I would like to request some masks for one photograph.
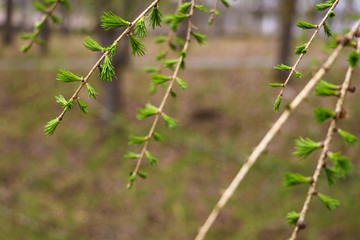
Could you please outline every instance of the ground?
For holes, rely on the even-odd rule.
[[[271,110],[278,91],[266,84],[283,81],[274,77],[276,41],[272,39],[210,39],[204,46],[191,48],[187,58],[187,70],[180,75],[189,84],[187,92],[176,88],[177,98],[169,100],[165,110],[171,116],[179,120],[179,128],[170,131],[160,124],[158,131],[164,135],[166,143],[150,143],[150,152],[160,160],[158,166],[152,168],[145,162],[141,168],[149,174],[146,180],[137,180],[132,190],[125,190],[127,179],[135,163],[122,157],[128,151],[138,151],[139,147],[128,146],[128,135],[145,135],[150,126],[150,121],[139,121],[135,119],[136,110],[149,101],[157,106],[163,93],[161,88],[155,96],[148,95],[150,79],[140,68],[154,63],[154,57],[160,48],[147,41],[148,53],[144,59],[132,58],[132,65],[122,75],[126,104],[123,113],[116,114],[112,122],[105,125],[101,119],[102,93],[100,80],[95,76],[91,78],[91,83],[100,94],[98,101],[86,100],[86,93],[80,94],[92,112],[85,116],[76,107],[66,115],[53,136],[47,137],[42,133],[45,122],[57,116],[62,109],[55,103],[54,95],[71,96],[76,86],[55,81],[56,68],[66,68],[84,76],[97,58],[82,48],[83,35],[54,37],[50,45],[50,53],[42,58],[34,48],[26,57],[12,48],[0,49],[0,105],[1,109],[0,126],[0,236],[6,236],[6,240],[51,239],[107,240],[128,239],[192,239],[225,188],[235,175],[251,151],[264,135],[278,115]],[[294,139],[300,136],[323,140],[328,124],[317,126],[312,118],[312,110],[320,105],[332,108],[336,99],[318,99],[311,95],[293,115],[250,172],[216,222],[207,239],[286,239],[293,229],[286,224],[286,212],[300,210],[307,191],[307,186],[288,188],[283,186],[282,175],[290,171],[312,176],[319,152],[304,160],[299,160],[292,156]],[[313,200],[307,220],[308,226],[298,239],[356,239],[360,232],[358,227],[360,167],[357,157],[360,152],[358,147],[348,148],[336,137],[331,148],[351,157],[355,167],[348,179],[339,181],[337,186],[329,188],[323,175],[318,189],[341,201],[341,207],[332,213],[326,210],[317,199]],[[284,107],[307,81],[316,68],[315,63],[321,63],[327,56],[322,53],[320,39],[302,64],[303,80],[294,80],[284,96]],[[343,121],[343,128],[359,136],[359,97],[356,92],[345,99],[350,118]],[[345,55],[325,78],[330,82],[341,83],[345,70]]]

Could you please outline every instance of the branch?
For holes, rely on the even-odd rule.
[[[158,107],[156,115],[149,132],[147,136],[142,149],[137,159],[136,167],[135,168],[131,175],[134,176],[138,175],[139,173],[140,166],[143,158],[148,148],[149,142],[152,136],[154,135],[155,129],[162,113],[164,107],[172,89],[178,75],[178,73],[181,67],[181,64],[184,60],[185,56],[181,53],[179,58],[178,58],[176,67],[170,80],[165,94],[163,98],[159,107]],[[191,17],[193,16],[195,5],[195,0],[191,1],[190,11],[188,15],[188,23],[186,39],[185,43],[181,52],[186,52],[189,47],[189,43],[190,43],[193,25],[191,21]],[[130,181],[126,187],[131,188],[133,184],[133,181]]]
[[[286,87],[292,76],[296,71],[299,64],[306,52],[318,33],[322,26],[324,26],[325,22],[329,17],[329,16],[333,11],[335,7],[336,7],[340,0],[336,0],[332,5],[325,16],[319,24],[319,25],[316,26],[316,30],[315,31],[308,42],[305,45],[301,52],[302,52],[293,66],[287,78],[282,86],[281,90],[277,98],[278,99],[282,97]]]
[[[61,2],[61,0],[58,0],[52,4],[45,12],[47,13],[43,15],[42,18],[39,23],[36,24],[34,33],[32,35],[31,41],[27,44],[21,47],[21,51],[25,53],[26,52],[28,51],[37,40],[37,38],[40,32],[41,28],[48,19],[52,14],[55,9]],[[26,39],[24,36],[22,37],[25,39]]]
[[[220,1],[221,0],[216,0],[216,1],[213,8],[210,10],[210,14],[211,13],[209,17],[208,22],[210,24],[212,24],[215,14],[217,10],[217,7]]]
[[[101,63],[105,58],[107,56],[109,56],[110,52],[109,50],[104,52],[104,53],[91,69],[85,78],[81,78],[81,82],[79,86],[70,99],[71,100],[76,100],[78,97],[78,95],[82,88],[88,83],[89,79],[92,75],[96,69],[100,67]],[[160,0],[155,0],[132,22],[127,27],[120,36],[116,39],[112,45],[117,45],[120,41],[123,38],[128,34],[130,34],[130,30],[135,26],[138,21],[148,13],[151,9],[157,5]],[[63,112],[55,119],[59,122],[62,120],[65,114],[68,109],[64,108]]]
[[[320,156],[314,173],[312,177],[312,182],[309,188],[306,199],[304,203],[298,219],[297,224],[291,236],[290,240],[295,240],[299,231],[305,227],[305,220],[306,214],[309,208],[310,202],[312,198],[316,192],[316,188],[319,178],[319,176],[324,165],[332,138],[334,133],[336,129],[336,124],[339,119],[338,117],[340,116],[345,97],[349,87],[352,75],[354,68],[350,65],[347,71],[346,76],[342,85],[339,98],[337,101],[335,109],[335,116],[332,120],[328,130],[326,138],[324,142],[323,148]],[[360,53],[360,40],[357,43],[357,52]]]
[[[226,189],[208,217],[205,222],[201,227],[195,240],[203,240],[206,234],[209,230],[219,214],[233,194],[252,166],[267,147],[270,142],[288,119],[290,115],[308,95],[317,82],[320,80],[330,67],[338,56],[346,43],[346,41],[341,41],[338,46],[329,57],[320,69],[314,75],[303,89],[295,98],[270,129],[251,154],[246,161],[230,184]],[[351,30],[345,37],[347,40],[351,40],[356,32],[360,26],[360,21],[358,21]]]
[[[166,46],[167,46],[166,50],[164,52],[163,60],[161,61],[160,62],[159,66],[156,72],[160,74],[162,71],[164,67],[163,62],[164,64],[164,59],[166,58],[169,53],[169,44],[172,42],[175,32],[171,29],[168,34],[166,42]],[[183,0],[179,0],[177,7],[175,11],[175,14],[179,12],[178,11],[179,7],[183,4]]]

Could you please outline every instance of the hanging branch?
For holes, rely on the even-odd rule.
[[[309,94],[311,90],[315,85],[323,76],[331,66],[336,59],[339,55],[345,45],[349,43],[352,39],[354,35],[358,30],[360,26],[360,21],[358,21],[350,31],[339,44],[323,65],[314,75],[303,89],[295,98],[270,129],[263,138],[250,155],[230,184],[226,189],[213,209],[203,225],[201,227],[195,240],[203,240],[205,236],[209,230],[219,214],[226,204],[233,195],[235,191],[250,169],[267,147],[270,142],[281,128],[287,120],[291,114]]]
[[[346,76],[343,83],[341,87],[339,99],[337,101],[334,113],[335,113],[335,117],[332,118],[331,123],[328,129],[327,135],[323,145],[322,151],[320,156],[314,173],[311,178],[312,180],[308,191],[307,196],[300,213],[297,222],[290,239],[295,240],[299,231],[305,227],[305,219],[312,197],[317,194],[316,189],[320,174],[324,166],[326,157],[328,156],[329,147],[332,140],[333,135],[336,131],[336,125],[339,119],[341,114],[344,101],[347,92],[349,88],[354,67],[351,63],[347,71]],[[359,55],[360,49],[360,40],[357,43],[357,52]]]
[[[208,20],[208,24],[211,25],[213,22],[213,18],[214,20],[215,15],[219,17],[220,16],[221,16],[218,10],[217,10],[219,2],[221,1],[223,5],[227,8],[231,7],[230,6],[230,5],[227,0],[216,0],[216,1],[213,8],[209,11],[210,15]]]
[[[38,39],[39,34],[41,29],[49,18],[53,18],[52,19],[54,23],[58,23],[60,21],[57,17],[53,15],[53,12],[58,5],[63,5],[69,11],[70,7],[68,0],[53,0],[53,1],[49,1],[50,4],[52,2],[52,4],[49,8],[45,9],[47,8],[42,4],[37,2],[36,1],[34,5],[36,9],[40,11],[45,13],[40,21],[41,22],[36,23],[34,32],[31,34],[23,34],[19,37],[24,40],[30,39],[30,41],[28,44],[24,45],[21,47],[21,51],[25,53],[31,48],[34,43],[42,43]]]
[[[279,86],[281,86],[281,90],[275,102],[274,107],[274,112],[278,112],[283,94],[288,83],[293,74],[295,73],[296,77],[301,78],[302,76],[297,70],[297,68],[304,55],[305,55],[309,47],[315,38],[322,26],[323,27],[324,26],[325,33],[327,33],[331,32],[328,27],[325,23],[329,16],[333,16],[333,11],[339,2],[341,0],[332,0],[333,2],[330,8],[325,16],[322,20],[318,25],[314,25],[304,22],[300,21],[297,25],[299,27],[303,29],[316,29],[310,39],[307,43],[300,46],[295,50],[295,54],[300,54],[300,55],[295,63],[292,67],[287,66],[282,64],[282,65],[287,67],[286,69],[284,68],[276,68],[281,65],[279,65],[274,68],[282,71],[286,71],[290,70],[290,72],[287,78],[284,83]],[[318,7],[319,6],[323,4],[317,4],[317,10],[325,10],[323,9]],[[326,6],[329,7],[329,5]]]
[[[164,82],[168,81],[169,83],[167,89],[159,107],[157,108],[149,104],[147,105],[146,109],[140,111],[144,118],[146,117],[155,115],[155,118],[148,133],[146,137],[132,137],[129,143],[139,143],[144,144],[141,151],[139,155],[131,153],[128,154],[127,158],[138,159],[134,171],[131,173],[127,187],[127,188],[131,188],[134,182],[137,175],[141,177],[147,176],[139,171],[142,160],[145,154],[148,159],[151,165],[155,164],[158,161],[147,151],[150,139],[153,137],[158,139],[158,137],[155,133],[155,129],[161,116],[164,120],[166,125],[170,128],[174,128],[176,125],[176,120],[172,119],[164,113],[163,114],[163,109],[176,81],[180,86],[184,83],[177,77],[180,69],[182,68],[190,42],[191,36],[195,34],[192,32],[193,26],[191,19],[193,15],[195,6],[195,0],[192,0],[189,9],[189,13],[185,16],[188,20],[188,25],[187,29],[186,40],[182,50],[179,55],[179,57],[176,61],[176,66],[174,71],[171,77],[161,76],[163,75],[158,76],[159,80]],[[175,14],[173,18],[178,18]]]
[[[220,1],[221,0],[216,0],[216,1],[213,8],[210,10],[210,15],[208,20],[208,24],[211,25],[215,16],[215,15],[217,12],[217,8]]]
[[[162,53],[162,57],[163,61],[160,62],[156,72],[160,74],[161,74],[164,67],[164,63],[163,65],[164,60],[167,56],[169,53],[169,47],[167,47],[165,51]],[[167,37],[166,42],[166,46],[169,46],[173,39],[175,33],[171,28],[170,30]],[[175,14],[179,12],[178,11],[179,7],[183,4],[183,0],[179,0],[175,13]]]
[[[57,80],[64,82],[74,82],[78,81],[81,83],[69,101],[61,101],[59,97],[57,100],[64,108],[61,114],[56,118],[47,123],[44,130],[46,135],[52,135],[60,122],[63,118],[68,109],[72,108],[73,101],[77,101],[81,110],[86,114],[88,113],[86,106],[78,97],[78,95],[82,88],[87,85],[89,97],[95,99],[97,94],[92,87],[88,85],[89,78],[92,76],[96,69],[100,69],[100,78],[106,82],[111,81],[111,78],[115,76],[114,69],[111,64],[110,59],[114,54],[118,43],[127,35],[129,36],[130,43],[132,47],[133,54],[142,55],[144,54],[145,46],[131,33],[131,29],[135,27],[138,22],[143,19],[146,14],[152,9],[156,9],[157,5],[160,0],[155,0],[132,22],[127,22],[111,13],[107,13],[102,18],[104,28],[109,29],[117,27],[128,26],[119,37],[107,48],[103,48],[89,37],[86,39],[86,43],[83,45],[88,49],[94,51],[103,51],[104,53],[91,69],[85,78],[77,76],[66,70],[59,70],[59,72]],[[150,16],[150,21],[153,26],[161,24],[157,18],[155,14]],[[103,67],[100,65],[104,61]],[[153,15],[155,18],[151,19]]]

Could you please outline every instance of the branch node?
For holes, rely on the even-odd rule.
[[[301,220],[300,219],[297,223],[298,229],[301,230],[305,229],[306,228],[306,224],[305,221]]]
[[[356,91],[356,87],[355,86],[351,86],[347,88],[347,91],[351,92],[349,93],[354,93]]]

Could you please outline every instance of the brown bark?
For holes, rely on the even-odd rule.
[[[280,6],[280,19],[281,29],[280,38],[279,40],[280,44],[278,52],[278,63],[281,63],[289,65],[289,57],[292,52],[291,42],[292,38],[292,33],[291,31],[293,24],[296,11],[296,0],[282,0],[279,2]],[[282,71],[277,71],[277,72],[280,76],[278,77],[286,77],[287,73],[281,72]]]
[[[5,20],[3,38],[3,42],[5,45],[9,45],[12,43],[13,37],[13,31],[14,31],[12,23],[13,9],[13,0],[6,0],[6,16]]]

